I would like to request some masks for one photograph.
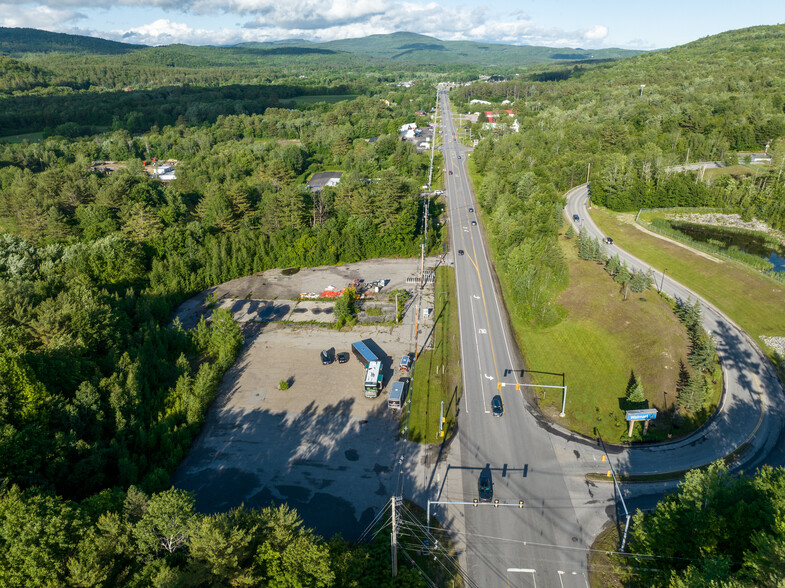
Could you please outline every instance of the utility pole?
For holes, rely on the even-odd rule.
[[[391,546],[392,568],[392,576],[393,578],[397,577],[397,529],[396,506],[396,496],[391,497],[392,513],[392,523]]]
[[[398,294],[396,293],[395,301],[396,301],[395,309],[396,325],[398,324],[399,309],[398,304]]]
[[[424,285],[424,258],[425,244],[421,244],[421,261],[420,278],[421,276],[420,283],[420,288],[422,289]]]
[[[587,172],[587,176],[586,183],[588,184],[590,180],[589,181],[590,174],[591,162],[589,162],[588,165]]]

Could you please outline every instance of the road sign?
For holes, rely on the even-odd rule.
[[[632,421],[649,420],[656,419],[657,413],[657,409],[640,409],[636,410],[626,410],[626,421]]]

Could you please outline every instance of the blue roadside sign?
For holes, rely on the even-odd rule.
[[[656,419],[657,413],[657,409],[640,409],[636,410],[626,410],[626,420],[630,421],[649,420]]]

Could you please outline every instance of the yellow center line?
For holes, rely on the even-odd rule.
[[[482,280],[477,263],[472,258],[472,264],[476,271],[481,292],[481,296],[485,314],[487,331],[491,349],[494,366],[494,373],[497,384],[498,384],[499,380],[498,370],[493,341],[488,314],[486,300]],[[472,243],[472,247],[475,258],[477,257],[476,250],[476,246],[473,234],[470,228],[470,236]],[[467,185],[469,185],[469,180],[466,178]],[[471,188],[469,188],[469,192],[471,195]],[[499,390],[500,396],[501,394],[501,390]]]

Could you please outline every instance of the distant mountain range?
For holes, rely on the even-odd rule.
[[[408,32],[396,33],[318,43],[301,40],[290,40],[260,43],[245,43],[230,47],[214,47],[210,49],[222,49],[273,55],[322,55],[349,54],[370,60],[384,62],[394,61],[420,64],[521,66],[545,63],[616,59],[637,55],[639,51],[616,49],[587,50],[583,49],[509,45],[468,41],[442,41],[434,37]],[[55,33],[29,28],[0,28],[0,55],[15,57],[28,53],[61,53],[103,55],[125,54],[147,49],[146,46],[123,43],[92,37]]]

